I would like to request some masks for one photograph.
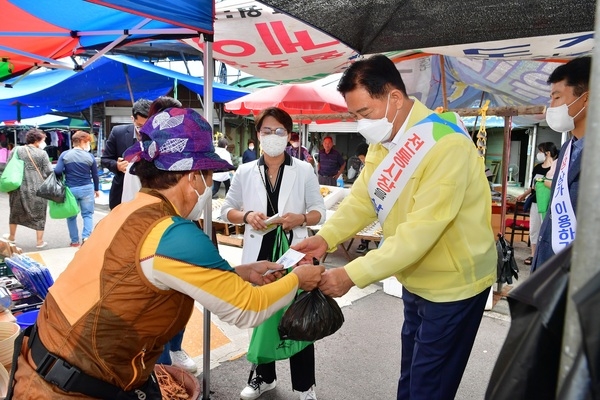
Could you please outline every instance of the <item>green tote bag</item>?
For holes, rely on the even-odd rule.
[[[279,337],[278,326],[284,313],[291,304],[291,303],[280,310],[254,329],[251,338],[247,355],[247,359],[254,364],[264,364],[274,361],[287,359],[296,354],[314,342],[308,341],[284,340]],[[289,242],[282,227],[278,225],[272,260],[275,261],[281,257],[289,248]]]
[[[65,199],[63,203],[59,203],[49,200],[49,214],[52,219],[63,219],[75,216],[80,212],[79,207],[76,199],[68,187],[65,186]]]
[[[17,149],[15,147],[13,156],[7,164],[5,168],[0,177],[0,192],[10,192],[15,190],[19,188],[23,180],[24,172],[24,163],[18,156]]]

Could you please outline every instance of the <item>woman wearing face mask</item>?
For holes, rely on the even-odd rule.
[[[324,222],[325,208],[318,181],[310,164],[290,156],[285,151],[293,126],[293,122],[289,114],[278,108],[272,107],[264,110],[256,117],[255,122],[263,155],[256,161],[241,165],[237,170],[221,211],[221,216],[226,222],[246,224],[242,261],[271,260],[276,234],[274,230],[263,235],[256,232],[266,228],[265,220],[269,217],[279,214],[275,222],[282,225],[284,230],[289,233],[292,243],[297,243],[308,236],[306,226]],[[315,377],[314,345],[310,345],[289,359],[293,389],[298,392],[301,399],[317,399],[314,391]],[[275,362],[258,365],[255,376],[243,390],[240,395],[243,400],[256,399],[265,391],[275,388],[277,380],[275,366]]]
[[[95,205],[95,198],[99,197],[99,182],[97,166],[94,156],[90,153],[91,147],[91,135],[83,131],[77,131],[72,137],[73,149],[61,153],[54,170],[57,178],[62,179],[62,174],[65,174],[65,183],[70,189],[78,203],[83,223],[83,228],[81,238],[81,243],[85,242],[92,232],[93,226],[93,217]],[[80,247],[80,239],[77,221],[77,215],[67,218],[67,221],[71,247]]]
[[[113,209],[95,228],[85,245],[78,250],[70,263],[53,285],[41,308],[35,326],[25,332],[14,376],[13,399],[139,399],[156,400],[163,399],[152,370],[166,342],[185,326],[197,301],[222,320],[244,328],[256,326],[293,299],[298,288],[313,290],[324,268],[310,265],[296,267],[293,272],[273,282],[281,273],[265,274],[282,266],[265,262],[241,265],[234,269],[221,257],[209,237],[194,223],[211,197],[212,171],[229,170],[232,166],[217,156],[212,143],[212,126],[192,109],[170,108],[151,117],[141,129],[142,139],[126,151],[123,157],[135,164],[132,171],[141,179],[142,189],[136,198]]]
[[[556,160],[558,153],[557,147],[551,142],[545,142],[538,145],[536,157],[537,164],[533,167],[531,185],[524,193],[517,197],[517,201],[522,201],[531,196],[530,217],[530,230],[529,234],[531,245],[531,256],[525,259],[524,264],[531,265],[538,241],[540,227],[542,220],[541,216],[538,210],[535,187],[536,181],[544,178],[550,169],[554,160]]]
[[[47,200],[37,196],[36,191],[52,171],[52,166],[47,153],[43,150],[46,146],[46,134],[38,129],[31,129],[25,133],[25,145],[15,148],[10,154],[7,161],[16,155],[24,162],[24,171],[23,180],[19,188],[9,193],[9,205],[10,209],[9,222],[9,233],[2,236],[14,244],[17,225],[25,226],[36,231],[36,248],[40,249],[46,247],[47,243],[43,240],[46,218]]]

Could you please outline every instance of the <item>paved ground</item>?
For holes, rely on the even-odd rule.
[[[402,321],[402,300],[383,292],[379,282],[364,289],[355,289],[339,300],[346,319],[344,326],[335,334],[316,343],[317,394],[320,400],[340,400],[357,398],[374,399],[394,399],[399,369],[399,334]],[[212,317],[210,389],[213,393],[210,398],[216,400],[236,400],[247,379],[250,365],[245,358],[249,337],[247,330],[240,330],[223,323]],[[509,312],[506,300],[500,296],[496,296],[492,309],[486,312],[458,394],[456,399],[482,399],[495,361],[510,326]],[[68,247],[69,240],[65,221],[48,219],[45,237],[50,246],[42,251],[35,250],[35,235],[33,231],[19,226],[17,233],[17,242],[24,250],[44,260],[56,277],[66,266],[76,250]],[[202,382],[202,310],[200,305],[188,325],[184,347],[194,358],[199,367],[198,377]],[[260,397],[266,399],[294,399],[298,397],[291,391],[288,362],[278,362],[279,381],[278,388]],[[525,242],[516,242],[515,247],[516,259],[522,271],[519,279],[513,286],[520,284],[528,278],[528,268],[522,264],[530,251]],[[6,227],[0,233],[8,232],[8,195],[0,194],[0,226]],[[238,264],[241,254],[239,247],[219,246],[224,257],[234,264]],[[343,254],[339,251],[327,257],[326,267],[335,267],[345,264],[346,260]],[[96,222],[106,215],[108,208],[98,205],[95,217]],[[351,256],[360,256],[354,251],[358,243],[354,243],[349,252]],[[504,292],[510,290],[510,286],[504,286]]]

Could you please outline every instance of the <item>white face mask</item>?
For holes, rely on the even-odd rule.
[[[195,188],[193,189],[198,197],[197,201],[193,208],[190,212],[185,218],[192,221],[196,221],[200,219],[204,210],[206,203],[211,199],[212,195],[212,188],[207,185],[202,173],[199,173],[203,181],[205,186],[205,191],[201,196]],[[191,184],[194,174],[190,173],[191,174],[187,176]]]
[[[570,116],[568,111],[570,106],[579,100],[579,99],[588,92],[585,92],[571,103],[568,105],[564,104],[560,106],[547,108],[546,113],[546,121],[551,129],[557,132],[568,132],[572,131],[575,127],[574,123],[574,119],[585,109],[585,106],[573,117]]]
[[[287,146],[288,140],[288,136],[279,136],[275,134],[261,136],[261,148],[268,156],[275,157],[282,154]]]
[[[299,146],[299,142],[292,142],[291,144],[293,148],[298,148]]]
[[[536,160],[540,163],[544,162],[546,158],[545,154],[542,152],[538,152],[536,156]]]
[[[252,144],[248,146],[248,149],[252,151],[254,150],[254,145]]]
[[[84,144],[83,150],[87,152],[89,152],[91,150],[91,146],[88,142],[85,146]]]
[[[44,150],[46,147],[47,146],[45,142],[44,141],[40,142],[40,143],[38,148],[42,150]]]
[[[358,132],[371,144],[384,142],[388,141],[391,135],[393,127],[393,124],[397,115],[398,109],[392,122],[388,122],[387,115],[389,104],[390,95],[389,93],[385,113],[383,118],[374,120],[365,118],[358,120],[357,127]]]

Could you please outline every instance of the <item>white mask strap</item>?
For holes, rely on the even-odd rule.
[[[588,93],[587,91],[583,93],[581,94],[583,95],[581,95],[571,103],[566,107],[569,107],[580,99],[586,94]]]
[[[387,119],[387,114],[389,107],[389,103],[391,96],[391,92],[388,93],[388,98],[387,102],[386,109],[384,117]],[[398,113],[399,109],[397,109],[393,119],[391,122],[393,125],[394,123]]]
[[[208,186],[204,177],[201,171],[200,170],[199,174],[201,177],[205,187],[205,191]],[[188,180],[190,183],[191,184],[193,179],[192,177],[194,176],[194,172],[190,172],[188,176]],[[193,189],[196,191],[196,189],[195,189],[192,184]]]

